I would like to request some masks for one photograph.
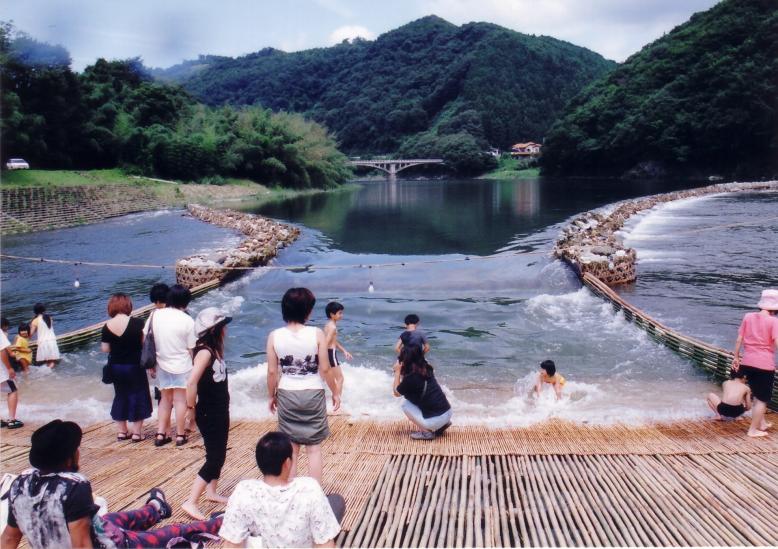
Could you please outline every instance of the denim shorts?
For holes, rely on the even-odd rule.
[[[405,413],[412,417],[417,424],[430,431],[436,431],[451,421],[452,414],[452,408],[439,416],[424,418],[420,408],[407,400],[404,400],[402,404],[402,408]]]
[[[158,367],[156,371],[158,385],[161,390],[168,389],[185,389],[187,384],[188,378],[191,372],[192,371],[180,374],[176,374],[170,373]]]

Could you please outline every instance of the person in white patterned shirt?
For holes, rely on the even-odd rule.
[[[264,476],[264,480],[250,479],[241,481],[230,496],[219,535],[225,542],[224,547],[245,547],[250,537],[260,538],[262,547],[335,547],[334,540],[341,530],[340,523],[345,512],[345,502],[339,494],[325,495],[318,482],[312,477],[290,478],[293,455],[291,441],[287,435],[279,432],[269,432],[257,442],[256,453],[257,465]]]

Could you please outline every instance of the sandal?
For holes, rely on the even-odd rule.
[[[154,444],[156,447],[160,447],[168,443],[172,442],[172,438],[168,436],[164,433],[156,433]]]
[[[121,432],[117,434],[117,441],[125,441],[129,439],[130,437],[128,433],[126,432]]]
[[[159,510],[160,518],[165,519],[172,516],[172,509],[170,505],[167,501],[164,492],[158,487],[154,487],[149,492],[149,496],[146,503],[148,504],[152,501],[156,501],[159,505],[160,509]]]
[[[17,419],[12,419],[14,420],[9,420],[7,423],[7,428],[10,429],[16,429],[20,428],[24,426],[24,423]]]
[[[181,446],[187,443],[188,441],[188,435],[186,434],[182,435],[178,434],[176,436],[176,443],[175,441],[176,446]]]
[[[137,443],[143,441],[145,438],[146,437],[142,435],[136,433],[131,436],[131,442],[133,443]]]

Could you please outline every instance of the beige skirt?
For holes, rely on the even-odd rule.
[[[277,404],[279,431],[287,435],[295,443],[303,445],[316,445],[324,441],[330,434],[327,417],[325,390],[321,389],[291,390],[279,389],[277,393]]]

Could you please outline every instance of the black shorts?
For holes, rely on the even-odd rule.
[[[328,349],[328,354],[330,365],[331,367],[335,367],[339,366],[339,361],[337,355],[337,351],[334,349]]]
[[[741,415],[745,412],[745,406],[741,404],[739,405],[732,405],[722,402],[717,405],[717,412],[722,416],[733,418],[739,417]]]
[[[772,398],[775,370],[766,370],[744,365],[741,365],[739,370],[745,374],[748,384],[751,389],[753,397],[768,404]]]
[[[0,382],[0,393],[9,394],[17,392],[17,388],[14,381],[10,379]]]

